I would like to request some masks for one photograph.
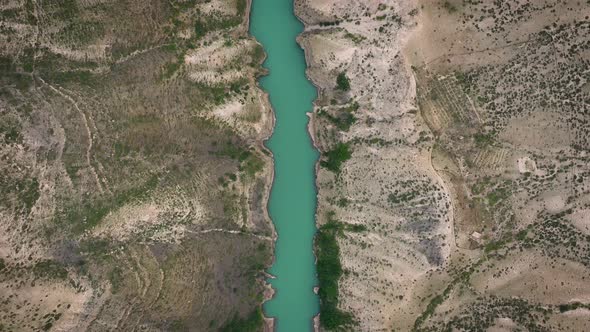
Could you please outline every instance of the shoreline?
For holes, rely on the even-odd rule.
[[[309,50],[305,48],[302,36],[307,32],[308,25],[305,22],[296,11],[296,2],[301,0],[293,0],[293,13],[297,19],[301,22],[304,28],[302,32],[296,37],[296,42],[303,52],[306,67],[305,74],[306,78],[314,87],[316,89],[317,95],[312,104],[312,110],[305,113],[308,118],[307,130],[308,134],[311,139],[313,147],[319,154],[314,166],[314,183],[316,200],[316,206],[314,214],[314,220],[316,232],[317,234],[318,224],[318,210],[319,197],[318,174],[320,169],[321,151],[317,143],[315,135],[315,112],[317,100],[321,98],[322,94],[322,90],[311,78],[309,74],[310,67]],[[312,328],[314,332],[320,332],[320,311],[312,318]],[[316,266],[316,278],[318,277],[317,270],[317,257],[315,249],[315,244],[312,244],[312,253],[315,259],[314,263]],[[319,285],[315,285],[314,291],[317,295],[317,290],[319,290]]]
[[[268,70],[261,66],[266,61],[268,54],[264,50],[264,55],[257,65],[262,69],[262,73],[254,77],[254,83],[262,96],[262,107],[267,110],[270,118],[267,124],[265,124],[265,133],[257,140],[257,144],[266,157],[270,166],[268,172],[265,176],[267,179],[263,197],[265,203],[264,216],[265,220],[272,230],[271,239],[272,237],[272,251],[270,267],[274,264],[276,259],[275,252],[275,246],[278,236],[274,223],[271,218],[269,212],[269,208],[270,196],[275,178],[274,153],[265,145],[273,134],[276,122],[276,117],[275,112],[270,102],[269,95],[259,84],[259,79],[269,74]],[[260,280],[264,288],[263,300],[259,306],[262,314],[263,322],[263,331],[268,332],[273,332],[275,329],[275,318],[267,317],[264,312],[263,305],[274,297],[276,290],[265,280],[275,277],[270,274],[265,269],[264,274],[264,278]],[[246,34],[255,41],[255,43],[264,49],[263,45],[250,33],[250,21],[252,2],[254,0],[247,0],[245,27]]]

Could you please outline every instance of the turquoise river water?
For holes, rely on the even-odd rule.
[[[267,145],[273,153],[275,165],[275,177],[269,201],[269,212],[278,234],[275,251],[275,262],[269,272],[277,278],[269,280],[276,291],[273,299],[264,304],[264,311],[267,316],[276,318],[276,330],[280,332],[299,332],[312,330],[312,317],[318,313],[319,301],[313,290],[317,283],[313,252],[313,239],[316,229],[315,224],[316,196],[314,165],[318,157],[307,131],[308,118],[305,113],[312,110],[312,103],[316,96],[316,89],[307,79],[305,73],[306,65],[303,51],[296,42],[296,37],[303,30],[303,26],[293,13],[293,0],[253,0],[250,21],[250,32],[263,46],[268,56],[263,66],[269,69],[269,74],[260,80],[261,87],[268,92],[276,117],[274,132]]]

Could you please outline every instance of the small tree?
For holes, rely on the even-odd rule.
[[[325,168],[336,173],[339,173],[341,168],[342,163],[351,158],[352,154],[348,143],[339,143],[334,149],[326,152],[325,155],[326,159],[320,162],[320,165]]]
[[[347,77],[345,72],[342,72],[338,74],[336,81],[337,85],[337,89],[344,91],[346,91],[350,90],[350,82],[348,78]]]

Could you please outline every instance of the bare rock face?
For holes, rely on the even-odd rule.
[[[259,309],[265,290],[262,271],[270,264],[274,233],[266,212],[266,200],[272,176],[272,161],[260,142],[271,133],[272,115],[265,95],[255,83],[264,54],[257,42],[247,34],[248,1],[5,1],[0,6],[0,213],[0,330],[36,331],[43,330],[68,331],[203,331],[247,325],[263,327]]]
[[[455,330],[476,331],[489,329],[580,330],[590,319],[587,291],[581,291],[590,262],[586,259],[590,245],[581,217],[588,208],[588,108],[588,51],[588,5],[569,0],[562,3],[538,1],[487,2],[455,1],[301,1],[294,8],[307,27],[299,40],[306,53],[309,77],[320,91],[310,126],[316,145],[322,152],[317,181],[319,192],[318,221],[320,232],[338,226],[336,236],[342,273],[338,276],[337,307],[341,315],[320,315],[321,328],[328,330],[347,325],[354,330]],[[547,266],[564,266],[563,284],[556,285]],[[555,302],[552,291],[561,291],[564,296]],[[500,278],[502,283],[485,283]],[[350,315],[352,319],[333,319]]]

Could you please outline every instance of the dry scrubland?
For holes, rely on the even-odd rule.
[[[270,264],[274,234],[266,214],[266,197],[272,174],[272,161],[259,142],[269,134],[273,119],[265,97],[256,86],[255,77],[261,73],[262,48],[247,34],[249,4],[246,0],[178,1],[5,0],[0,5],[0,331],[155,331],[258,330],[262,323],[259,307],[265,292],[261,271]]]
[[[296,11],[307,27],[300,39],[308,60],[310,77],[320,90],[310,128],[322,156],[318,173],[319,198],[318,221],[320,232],[316,242],[322,306],[320,319],[323,330],[408,331],[584,331],[590,324],[590,119],[590,3],[586,1],[460,1],[398,1],[296,0]]]

